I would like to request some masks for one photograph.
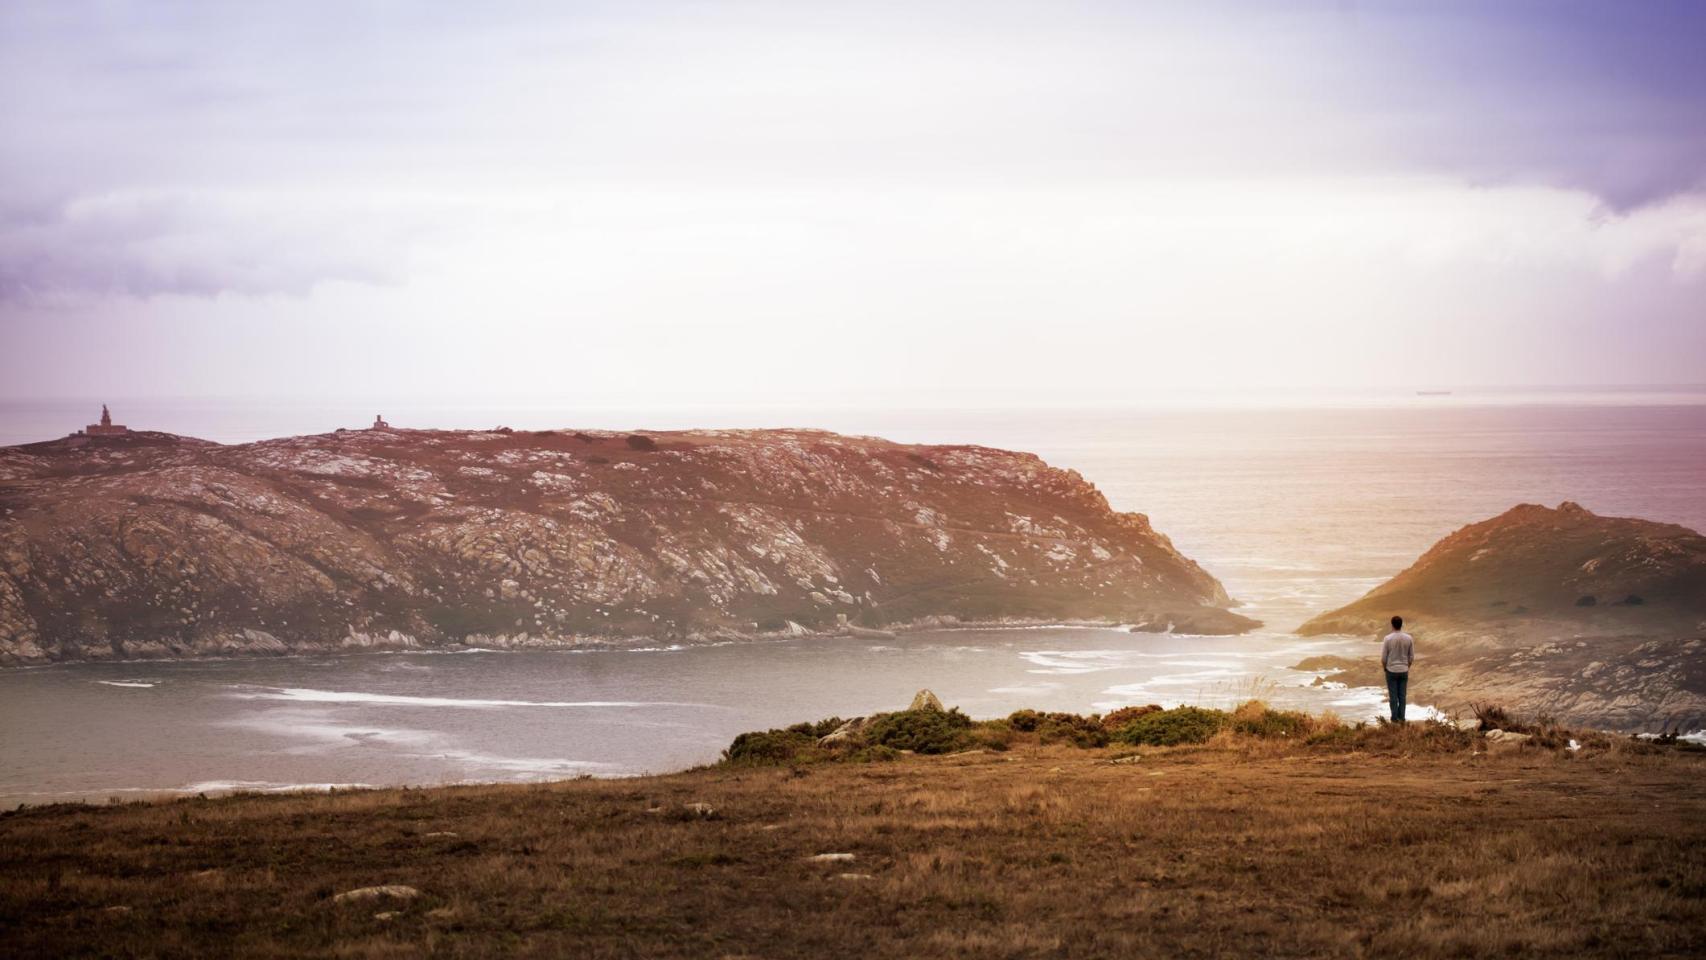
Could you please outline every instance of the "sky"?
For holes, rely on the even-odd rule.
[[[0,6],[0,399],[112,396],[549,396],[616,405],[719,403],[922,405],[1136,404],[1179,394],[1442,387],[1706,384],[1706,3],[1689,2],[1001,2],[317,2],[219,4],[10,0]]]

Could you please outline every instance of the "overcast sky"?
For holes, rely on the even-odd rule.
[[[861,2],[693,3],[151,3],[8,0],[0,8],[0,396],[284,395],[553,395],[627,405],[681,401],[884,404],[1140,402],[1161,392],[1498,384],[1700,384],[1706,372],[1706,2],[1139,3]]]

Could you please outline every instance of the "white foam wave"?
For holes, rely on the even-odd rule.
[[[305,688],[270,688],[262,691],[247,691],[228,694],[238,699],[318,703],[337,703],[481,709],[515,707],[559,708],[626,708],[668,706],[685,707],[702,707],[708,705],[654,701],[545,701],[435,697],[320,690]]]
[[[267,781],[229,780],[215,780],[195,783],[163,792],[184,793],[188,794],[216,792],[252,792],[275,793],[298,792],[324,792],[336,789],[372,789],[371,785],[363,783],[284,783]]]
[[[1060,690],[1063,684],[1053,682],[1039,682],[1030,684],[1020,684],[989,688],[988,693],[1024,696],[1034,696],[1048,694]]]
[[[128,680],[124,681],[114,681],[98,680],[94,683],[115,687],[124,688],[149,689],[154,688],[157,684],[155,682]]]
[[[417,756],[449,760],[486,770],[504,771],[509,773],[540,776],[586,773],[590,771],[611,768],[613,764],[603,762],[552,758],[512,757],[479,753],[470,751],[448,751],[434,754],[422,754]]]

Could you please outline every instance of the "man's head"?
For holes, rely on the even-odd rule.
[[[1391,619],[1391,625],[1394,630],[1401,630],[1403,625],[1403,618],[1400,616],[1393,616]]]

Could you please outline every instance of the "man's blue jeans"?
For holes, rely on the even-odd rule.
[[[1390,704],[1391,718],[1394,723],[1404,723],[1407,693],[1408,672],[1385,671]]]

